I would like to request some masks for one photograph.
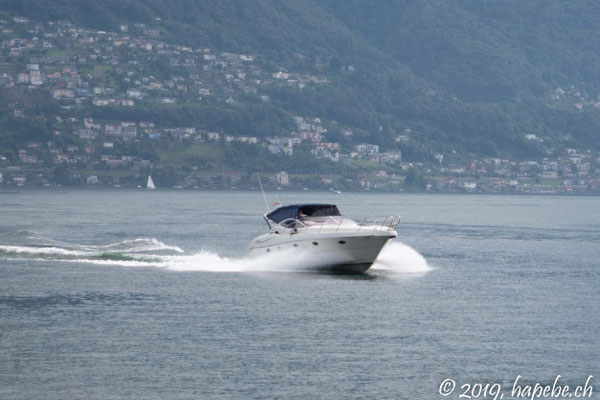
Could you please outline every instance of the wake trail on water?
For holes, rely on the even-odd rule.
[[[173,271],[238,272],[288,272],[313,270],[327,262],[326,255],[310,252],[301,252],[293,250],[267,254],[256,257],[228,257],[206,250],[193,254],[186,254],[180,247],[166,244],[155,238],[139,238],[106,245],[79,245],[60,243],[49,239],[41,238],[41,243],[4,244],[0,241],[0,260],[22,260],[82,263],[128,267],[154,267]],[[399,242],[392,242],[384,248],[371,270],[389,273],[424,273],[431,269],[423,256],[409,246]],[[38,241],[40,237],[19,232],[19,236]]]

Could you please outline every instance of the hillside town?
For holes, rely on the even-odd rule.
[[[406,146],[418,146],[418,131],[409,125],[387,144],[369,142],[369,135],[352,126],[314,115],[291,115],[286,118],[290,131],[255,135],[242,131],[186,124],[179,126],[159,120],[139,119],[134,111],[140,107],[166,107],[201,103],[233,108],[237,102],[255,101],[265,103],[272,102],[271,88],[286,88],[298,91],[330,84],[336,77],[294,72],[254,55],[215,51],[206,47],[195,48],[166,42],[159,28],[139,23],[120,26],[119,33],[85,29],[64,21],[41,24],[19,17],[0,21],[0,86],[3,91],[2,106],[14,122],[39,119],[38,124],[51,127],[51,140],[19,140],[11,150],[2,145],[0,156],[0,187],[73,185],[95,187],[107,186],[128,187],[143,186],[148,174],[156,177],[157,186],[183,188],[255,188],[256,182],[253,173],[259,171],[267,177],[267,184],[280,189],[299,189],[385,191],[413,190],[439,192],[506,193],[565,193],[600,194],[600,155],[577,147],[556,148],[538,134],[523,132],[523,138],[546,155],[538,159],[516,161],[504,158],[489,158],[432,152],[427,159],[414,161],[402,155]],[[279,169],[257,167],[253,171],[236,165],[228,158],[231,149],[269,156]],[[599,102],[583,101],[579,93],[559,89],[550,95],[555,102],[573,98],[574,107],[595,107]],[[41,105],[59,110],[50,122],[35,116]],[[287,161],[299,155],[314,159],[312,166],[295,167]],[[343,73],[354,73],[354,67],[348,66]]]

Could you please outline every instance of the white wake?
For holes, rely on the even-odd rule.
[[[322,254],[292,250],[266,254],[255,257],[226,257],[210,251],[203,250],[195,254],[184,254],[183,250],[177,246],[168,245],[156,239],[136,239],[103,246],[77,246],[74,250],[57,247],[11,246],[0,245],[0,258],[11,259],[25,258],[30,260],[49,261],[58,261],[76,263],[86,263],[98,265],[110,265],[126,267],[152,267],[175,271],[234,272],[282,272],[309,271],[327,263]],[[383,271],[387,273],[412,274],[424,273],[432,269],[422,255],[412,248],[400,242],[392,242],[385,247],[370,270],[374,272]],[[171,254],[164,254],[165,249]]]
[[[384,270],[401,273],[424,273],[432,270],[423,256],[411,247],[401,242],[391,242],[383,249],[373,266],[370,268],[373,270]]]

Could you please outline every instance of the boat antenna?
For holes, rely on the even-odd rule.
[[[257,173],[258,178],[262,193],[268,213],[270,210],[270,209],[266,196],[261,179],[259,173]]]

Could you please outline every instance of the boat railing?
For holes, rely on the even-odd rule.
[[[317,230],[317,234],[324,232],[330,233],[332,232],[337,233],[343,227],[346,232],[359,232],[366,229],[374,230],[395,230],[400,221],[400,216],[364,217],[358,220],[340,216],[330,216],[322,221],[317,221],[311,218],[306,218],[302,220],[296,220],[295,232],[305,232]],[[357,228],[355,230],[349,228]]]
[[[395,230],[400,221],[400,216],[386,216],[384,217],[365,217],[359,224],[358,231],[365,226],[376,227],[382,230],[386,229],[391,230]]]

